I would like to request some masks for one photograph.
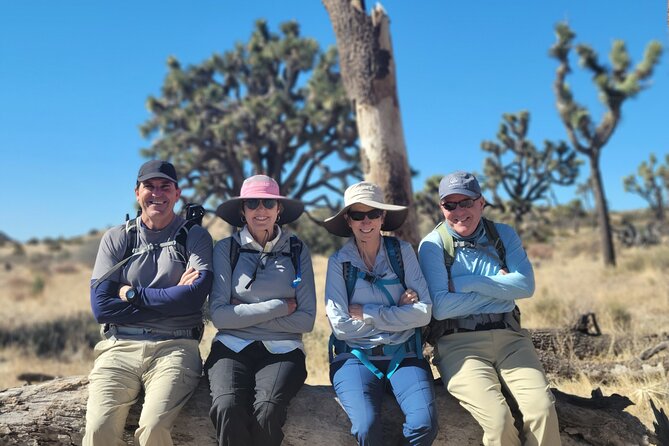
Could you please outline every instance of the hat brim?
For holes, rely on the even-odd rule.
[[[241,220],[241,210],[242,202],[247,199],[276,199],[282,204],[283,208],[279,220],[277,224],[281,225],[290,223],[298,219],[304,210],[304,205],[301,201],[264,193],[259,193],[251,197],[238,197],[232,198],[221,204],[216,211],[216,215],[234,227],[243,227],[246,223]]]
[[[352,231],[346,220],[345,216],[351,206],[355,204],[363,204],[378,209],[386,211],[386,215],[381,230],[386,231],[393,231],[399,228],[404,222],[408,214],[408,208],[404,206],[392,205],[363,199],[350,204],[342,209],[336,214],[323,221],[322,225],[329,232],[334,235],[342,237],[348,237],[352,235]]]

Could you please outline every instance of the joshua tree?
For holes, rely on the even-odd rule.
[[[252,174],[264,173],[272,177],[280,184],[282,193],[303,200],[308,204],[331,205],[326,191],[335,191],[339,197],[350,178],[359,178],[357,134],[354,118],[337,70],[337,55],[334,47],[322,54],[317,41],[300,36],[298,23],[288,22],[281,25],[281,35],[270,32],[265,21],[259,20],[247,44],[238,43],[234,49],[223,54],[215,54],[201,64],[184,68],[174,57],[168,60],[168,71],[160,97],[149,97],[147,105],[152,117],[140,128],[144,137],[155,137],[150,147],[142,152],[147,156],[171,159],[184,177],[184,187],[191,195],[188,199],[203,202],[209,199],[217,201],[238,194],[244,178]]]
[[[666,194],[669,189],[669,154],[667,156],[665,165],[656,166],[657,160],[655,155],[651,153],[648,162],[643,161],[638,168],[637,175],[629,175],[623,179],[625,191],[637,194],[649,203],[650,207],[653,211],[657,220],[662,223],[665,221]]]
[[[559,62],[553,87],[557,102],[558,111],[572,145],[578,152],[586,156],[590,164],[590,177],[601,234],[604,263],[614,267],[616,262],[608,207],[603,186],[600,164],[601,151],[613,134],[622,116],[622,106],[625,100],[635,96],[647,85],[645,81],[650,77],[662,51],[661,45],[655,41],[648,44],[642,62],[633,68],[624,42],[619,40],[614,42],[610,54],[611,68],[599,62],[597,53],[588,45],[580,44],[575,47],[583,67],[592,73],[594,82],[600,94],[600,100],[606,109],[599,123],[594,121],[589,111],[575,100],[565,78],[571,71],[569,56],[573,47],[574,33],[565,22],[556,26],[557,42],[550,48],[550,55]]]
[[[484,166],[485,188],[493,192],[493,203],[503,211],[508,207],[513,215],[516,227],[521,228],[524,216],[530,212],[534,203],[540,200],[548,200],[552,185],[568,186],[573,185],[576,179],[580,162],[576,157],[576,152],[562,141],[557,143],[545,141],[543,150],[538,150],[534,144],[526,139],[531,115],[526,110],[515,114],[504,114],[497,136],[499,142],[485,141],[481,144],[482,149],[492,155],[485,159]],[[508,198],[506,202],[498,195],[497,190],[500,186]]]

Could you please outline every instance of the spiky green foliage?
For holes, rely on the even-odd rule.
[[[423,217],[428,219],[433,226],[439,223],[443,218],[440,208],[439,197],[439,184],[443,175],[434,175],[426,179],[425,185],[423,190],[416,193],[414,198],[414,202],[417,208],[418,213]]]
[[[480,147],[491,155],[484,160],[484,187],[493,193],[493,203],[504,211],[508,207],[513,216],[517,228],[521,228],[524,217],[530,213],[535,202],[549,199],[549,194],[553,186],[570,186],[574,184],[579,171],[580,160],[576,159],[576,152],[563,141],[558,142],[544,141],[544,150],[539,150],[527,137],[531,115],[527,110],[514,114],[505,113],[497,135],[498,142],[490,141],[483,141]],[[497,192],[500,188],[506,200]]]
[[[608,207],[603,186],[600,159],[601,152],[614,132],[622,116],[622,105],[628,99],[634,97],[642,90],[649,86],[649,80],[662,52],[662,48],[659,42],[653,41],[648,44],[642,61],[633,68],[624,41],[614,41],[609,58],[611,66],[601,63],[597,54],[590,46],[583,44],[573,45],[575,34],[566,23],[559,23],[555,28],[557,40],[548,53],[559,62],[553,87],[558,111],[573,148],[588,158],[591,168],[590,183],[592,187],[602,239],[603,256],[605,264],[615,266],[615,255]],[[599,122],[594,119],[587,108],[576,101],[566,79],[571,70],[569,57],[573,48],[578,55],[580,65],[592,74],[592,79],[599,93],[599,98],[604,107],[604,112]]]
[[[665,219],[665,211],[667,204],[667,196],[669,193],[669,155],[666,155],[665,165],[657,165],[657,157],[651,152],[648,162],[644,161],[639,165],[636,175],[630,175],[623,178],[623,182],[625,191],[636,194],[640,196],[647,201],[656,218],[662,223]]]
[[[217,203],[228,197],[238,195],[244,178],[254,174],[265,173],[277,180],[283,194],[302,200],[307,204],[330,205],[326,191],[342,192],[351,177],[359,179],[357,133],[352,111],[340,81],[336,51],[333,47],[322,53],[316,40],[300,36],[298,23],[292,22],[282,23],[279,34],[270,32],[266,22],[258,20],[247,44],[238,43],[233,50],[212,56],[200,64],[183,68],[177,59],[172,56],[168,61],[168,72],[159,97],[150,97],[146,103],[152,117],[141,127],[142,136],[153,139],[149,148],[142,151],[145,156],[172,160],[183,178],[184,197],[191,201]]]

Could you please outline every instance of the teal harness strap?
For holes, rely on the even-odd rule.
[[[390,279],[384,279],[376,278],[364,272],[358,271],[355,277],[367,281],[382,292],[386,298],[390,306],[395,306],[396,304],[386,286],[389,285],[401,284],[400,278]],[[395,346],[384,346],[384,350],[395,347],[387,370],[385,375],[388,379],[393,375],[406,355],[406,350],[403,344]],[[357,358],[373,373],[380,379],[384,378],[384,373],[379,370],[369,359],[363,349],[354,348],[350,351]]]

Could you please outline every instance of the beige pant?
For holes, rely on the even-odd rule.
[[[529,336],[507,329],[459,333],[444,336],[438,342],[435,360],[447,389],[474,417],[484,430],[483,443],[487,446],[517,446],[521,444],[512,414],[502,393],[502,384],[506,387],[516,400],[523,415],[525,445],[553,446],[561,444],[554,400],[542,367]]]
[[[201,376],[201,362],[197,340],[182,339],[154,341],[117,340],[113,338],[98,343],[95,348],[96,359],[89,377],[89,395],[87,404],[86,427],[82,445],[87,446],[125,445],[122,436],[129,409],[136,403],[141,389],[146,390],[138,428],[134,436],[134,444],[144,446],[153,445],[168,446],[173,445],[170,432],[176,417],[195,389]]]

